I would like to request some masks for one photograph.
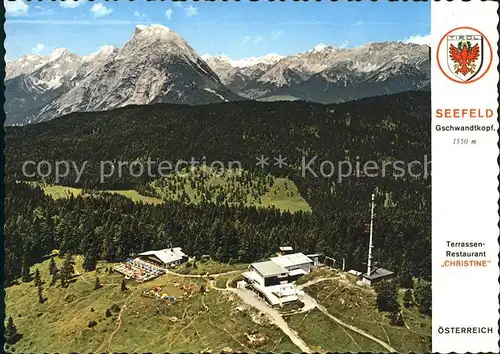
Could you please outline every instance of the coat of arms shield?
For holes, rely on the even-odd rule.
[[[450,71],[455,77],[461,81],[466,82],[471,80],[480,72],[483,65],[483,48],[484,39],[482,35],[476,34],[469,35],[447,35],[447,45],[448,51],[447,64]]]

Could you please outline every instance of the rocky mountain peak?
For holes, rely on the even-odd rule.
[[[321,43],[319,43],[315,45],[311,51],[315,53],[323,51],[328,49],[329,47],[328,45]]]
[[[58,48],[48,55],[49,60],[54,60],[58,59],[62,57],[73,56],[75,56],[69,49],[65,48]]]
[[[105,60],[111,56],[112,56],[118,53],[119,49],[117,47],[110,45],[105,45],[101,47],[100,46],[99,50],[86,56],[82,57],[83,62],[91,62],[97,60]]]

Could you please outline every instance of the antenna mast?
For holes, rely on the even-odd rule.
[[[374,205],[375,207],[374,200],[375,194],[372,194],[371,203],[371,210],[370,231],[369,245],[368,256],[368,264],[367,275],[370,276],[371,274],[372,258],[373,238],[373,229],[374,209]]]

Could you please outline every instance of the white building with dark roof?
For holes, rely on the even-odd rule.
[[[277,305],[298,300],[298,296],[303,294],[302,290],[298,290],[290,280],[290,272],[284,267],[272,261],[266,261],[264,262],[252,263],[247,271],[242,274],[244,278],[244,285],[248,285],[263,297],[272,305]]]
[[[160,250],[155,250],[144,252],[138,254],[138,258],[148,261],[163,267],[168,268],[173,267],[182,263],[188,260],[188,256],[184,253],[180,247],[173,247]]]
[[[263,286],[273,285],[281,281],[287,281],[288,273],[287,269],[279,265],[272,261],[265,261],[251,264],[250,271],[254,271],[260,275],[260,277],[255,279]]]

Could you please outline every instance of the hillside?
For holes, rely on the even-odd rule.
[[[323,281],[306,283],[305,291],[311,296],[332,315],[341,320],[369,333],[377,338],[383,339],[399,352],[428,352],[431,348],[431,330],[432,320],[430,316],[419,313],[417,306],[407,307],[403,305],[403,300],[404,289],[400,289],[398,301],[400,302],[404,324],[400,326],[390,324],[390,316],[386,313],[378,311],[376,305],[376,294],[374,290],[360,287],[355,285],[356,279],[352,275],[339,272],[325,272],[321,277],[311,278],[317,280],[324,279]],[[353,348],[352,351],[361,351],[365,348]],[[316,314],[316,317],[324,317]],[[328,318],[322,320],[328,322]]]
[[[43,303],[38,302],[37,289],[32,279],[6,288],[6,311],[13,319],[21,338],[16,343],[5,348],[11,352],[203,352],[239,351],[252,352],[298,352],[304,349],[323,352],[380,352],[392,348],[400,352],[416,351],[421,352],[430,351],[430,317],[420,314],[415,307],[403,308],[405,326],[390,325],[387,315],[377,310],[373,292],[358,286],[343,272],[321,268],[308,275],[308,281],[300,285],[307,293],[302,302],[289,307],[272,309],[246,290],[234,289],[234,281],[246,265],[233,265],[199,261],[197,269],[182,267],[145,284],[127,282],[125,291],[121,290],[121,275],[108,272],[115,263],[99,262],[96,269],[88,272],[83,270],[83,257],[75,256],[74,275],[66,288],[58,283],[51,285],[48,259],[31,267],[31,277],[37,269],[41,274]],[[149,290],[154,286],[161,286],[161,293],[175,297],[173,302],[145,295],[144,290]],[[56,267],[61,268],[63,260],[55,256]],[[198,276],[208,272],[212,273],[210,277]],[[95,288],[96,276],[99,280],[99,288]],[[202,285],[207,290],[203,296]]]
[[[238,297],[230,293],[224,293],[211,289],[203,296],[200,291],[200,285],[209,286],[207,281],[199,278],[184,278],[173,275],[166,275],[153,282],[140,285],[129,283],[126,291],[120,291],[121,275],[105,271],[114,264],[103,263],[93,272],[82,272],[82,257],[77,257],[75,267],[76,273],[71,284],[65,289],[56,284],[50,287],[49,262],[45,261],[32,267],[40,271],[43,284],[44,303],[38,303],[37,290],[33,283],[22,283],[8,287],[6,291],[6,315],[12,316],[22,339],[7,350],[13,352],[164,352],[183,352],[188,349],[192,352],[219,352],[230,348],[235,351],[297,352],[298,348],[274,325],[264,319],[260,319],[256,310],[244,306]],[[174,303],[156,298],[142,297],[143,290],[151,288],[153,284],[162,287],[162,292],[176,297]],[[100,279],[101,288],[94,290],[95,277]],[[192,294],[181,289],[183,285],[192,286]],[[58,268],[63,261],[56,257]]]
[[[287,166],[279,171],[271,165],[267,170],[272,173],[295,175],[303,157],[310,159],[315,156],[335,162],[349,159],[369,160],[421,158],[429,152],[430,132],[420,129],[426,126],[429,113],[429,92],[408,92],[395,95],[375,97],[336,105],[325,105],[302,102],[238,102],[194,107],[175,105],[130,106],[110,111],[86,113],[74,113],[48,123],[22,127],[7,127],[6,132],[6,156],[9,175],[21,179],[21,161],[29,159],[33,161],[70,159],[79,164],[88,160],[90,165],[80,182],[75,182],[75,173],[62,180],[63,184],[78,186],[109,185],[131,186],[131,182],[141,183],[143,179],[134,179],[129,173],[120,178],[109,178],[102,184],[96,175],[99,161],[145,161],[149,157],[153,162],[167,160],[174,163],[180,160],[194,157],[199,161],[203,159],[209,164],[213,161],[220,161],[227,164],[232,161],[239,161],[249,171],[259,170],[255,159],[262,154],[270,158],[280,154],[288,158]]]
[[[166,201],[175,200],[197,204],[211,202],[218,204],[226,203],[232,205],[241,203],[247,206],[266,207],[273,207],[283,211],[308,211],[312,210],[301,196],[294,182],[286,178],[276,178],[271,175],[265,175],[244,170],[229,170],[222,172],[212,169],[199,167],[184,170],[178,173],[151,182],[145,192],[149,191]]]
[[[86,189],[35,182],[30,184],[42,188],[45,194],[55,199],[74,197],[82,195],[92,195],[117,194],[128,198],[135,202],[150,204],[161,204],[171,201],[178,201],[188,204],[214,203],[220,205],[237,205],[241,204],[249,207],[254,206],[258,208],[275,208],[282,211],[294,212],[301,211],[308,212],[312,210],[300,194],[294,182],[286,178],[276,178],[271,175],[264,175],[253,173],[243,170],[229,170],[222,173],[209,169],[194,168],[175,173],[143,185],[139,185],[134,189],[125,190],[121,189],[109,190]]]
[[[284,242],[307,252],[322,252],[338,259],[345,257],[348,267],[363,268],[367,251],[366,225],[369,219],[368,196],[376,192],[377,218],[375,230],[375,256],[385,267],[403,269],[430,279],[430,179],[407,175],[396,178],[389,169],[386,176],[371,177],[351,175],[339,179],[338,171],[323,178],[301,173],[302,159],[309,160],[317,156],[317,162],[313,167],[318,173],[320,161],[363,163],[367,161],[425,161],[430,152],[430,133],[427,127],[430,114],[429,92],[409,92],[395,95],[374,97],[342,104],[326,105],[303,102],[234,102],[204,106],[156,105],[126,107],[106,112],[74,113],[42,124],[6,128],[6,168],[7,182],[6,249],[10,251],[7,267],[8,278],[21,274],[23,266],[17,260],[25,258],[27,263],[37,261],[42,251],[63,247],[67,250],[81,253],[89,246],[77,241],[93,235],[96,258],[103,258],[112,239],[121,257],[144,248],[162,248],[172,242],[185,248],[188,253],[210,254],[217,260],[250,262],[267,256]],[[59,185],[96,190],[136,190],[142,193],[159,178],[134,177],[127,173],[107,178],[100,184],[99,161],[169,161],[188,160],[192,157],[209,163],[239,161],[255,182],[267,175],[291,180],[313,213],[292,213],[256,208],[256,204],[218,202],[206,199],[201,203],[179,203],[178,192],[162,205],[141,205],[117,196],[74,197],[56,201],[43,197],[42,191],[12,184],[12,180],[22,180],[22,160],[51,161],[71,160],[80,165],[86,160],[89,164],[78,184],[73,173],[60,180]],[[269,156],[271,164],[263,169],[255,163],[260,155]],[[287,166],[278,167],[272,163],[280,154],[286,158]],[[46,177],[45,183],[56,184],[53,178]],[[31,221],[22,221],[27,215],[32,215]]]

